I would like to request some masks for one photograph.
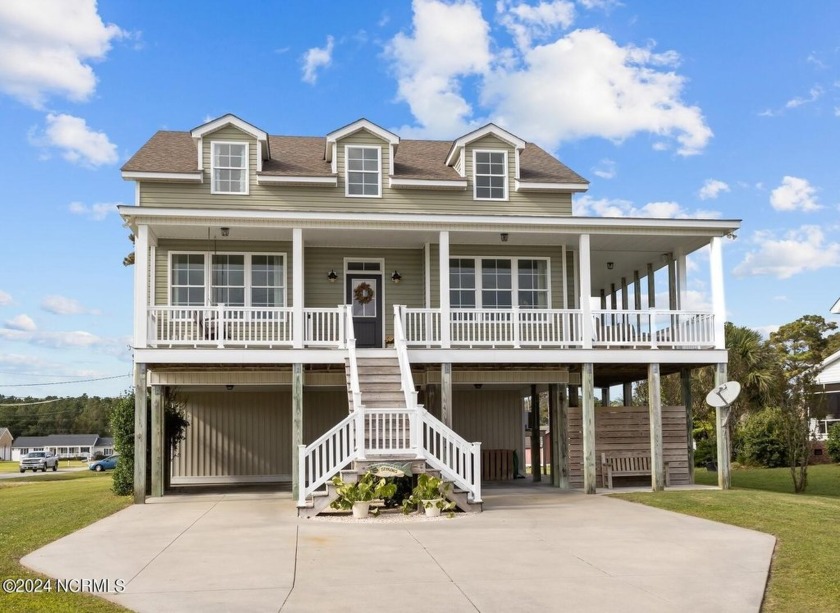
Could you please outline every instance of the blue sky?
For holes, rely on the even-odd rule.
[[[117,394],[129,386],[132,274],[120,261],[132,249],[114,206],[133,203],[133,184],[121,180],[118,168],[158,129],[187,130],[230,111],[272,134],[323,135],[362,116],[405,137],[454,138],[491,120],[544,147],[592,182],[588,194],[577,197],[576,212],[589,215],[743,218],[737,241],[726,241],[724,256],[729,320],[766,332],[806,314],[824,315],[840,294],[840,175],[837,171],[840,137],[840,3],[811,1],[805,11],[786,3],[757,1],[690,3],[591,0],[544,2],[269,2],[251,5],[217,1],[146,2],[73,0],[4,0],[0,5],[0,126],[4,135],[0,291],[0,395]],[[694,257],[699,273],[689,275],[692,304],[708,304],[708,281],[702,254]]]

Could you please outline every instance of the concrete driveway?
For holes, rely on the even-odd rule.
[[[600,496],[520,485],[485,490],[485,513],[431,521],[389,522],[381,518],[352,523],[326,519],[297,519],[290,493],[170,496],[150,504],[131,507],[26,556],[24,565],[54,578],[123,580],[125,592],[105,597],[137,611],[338,611],[407,610],[504,612],[521,611],[757,612],[760,607],[775,541],[772,536]]]

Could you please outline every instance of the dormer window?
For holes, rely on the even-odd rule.
[[[346,160],[346,195],[353,197],[378,197],[382,194],[380,190],[381,180],[381,165],[380,161],[381,147],[346,146],[345,150]]]
[[[231,142],[212,142],[212,194],[248,194],[248,144]]]
[[[507,200],[507,151],[478,151],[474,151],[474,199],[479,200]]]

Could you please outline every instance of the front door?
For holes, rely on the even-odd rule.
[[[346,284],[347,302],[351,306],[357,348],[382,348],[382,342],[382,276],[360,271],[347,273]]]

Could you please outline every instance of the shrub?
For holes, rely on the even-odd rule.
[[[135,403],[133,394],[126,394],[121,397],[112,410],[110,416],[110,424],[114,439],[114,448],[121,455],[114,472],[112,490],[119,495],[128,495],[133,493],[134,463],[134,421]]]
[[[828,453],[833,462],[840,463],[840,423],[835,423],[829,428],[827,441],[826,445]]]
[[[705,467],[709,463],[717,463],[717,446],[715,438],[704,438],[697,441],[694,456],[694,465],[697,467]]]
[[[761,411],[751,414],[746,420],[739,430],[739,445],[738,460],[744,464],[753,465],[758,465],[771,468],[788,466],[788,451],[782,431],[783,426],[781,411],[777,408],[766,408]]]

